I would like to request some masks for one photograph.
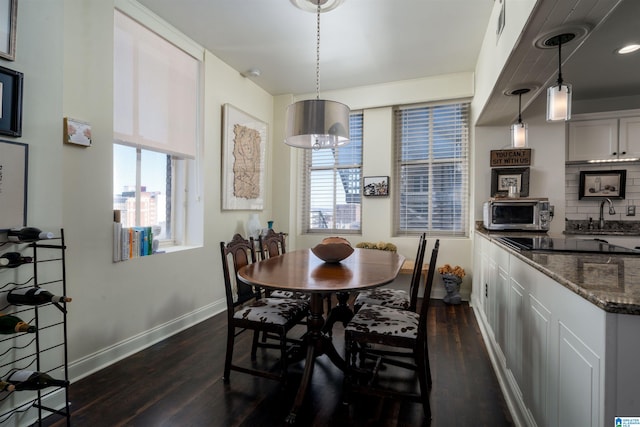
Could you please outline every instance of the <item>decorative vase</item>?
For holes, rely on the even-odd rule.
[[[450,304],[456,305],[461,303],[461,297],[459,293],[460,287],[461,281],[462,283],[462,278],[452,274],[443,274],[442,278],[447,294],[443,299],[445,303]]]
[[[247,228],[247,234],[255,239],[257,239],[258,238],[261,231],[261,225],[259,219],[258,214],[251,214],[246,226]]]

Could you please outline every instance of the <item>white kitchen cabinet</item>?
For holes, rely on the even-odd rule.
[[[609,118],[586,120],[577,120],[569,122],[567,126],[567,161],[611,160],[640,157],[640,116],[633,117]]]
[[[604,426],[610,411],[606,411],[605,390],[606,354],[612,342],[606,331],[615,315],[604,311],[569,290],[502,247],[485,239],[476,237],[477,248],[483,251],[475,259],[482,264],[476,268],[482,278],[474,285],[474,292],[487,290],[487,294],[474,296],[481,309],[477,310],[488,350],[491,354],[507,400],[515,403],[516,412],[512,414],[519,425],[540,426],[561,426],[565,425]],[[613,358],[608,365],[609,371],[619,369]],[[638,321],[638,316],[629,316]]]
[[[601,119],[599,120],[573,121],[568,123],[568,146],[567,161],[584,161],[600,159],[610,159],[617,158],[618,154],[618,119]]]
[[[629,117],[619,119],[619,144],[620,158],[640,158],[640,117]]]

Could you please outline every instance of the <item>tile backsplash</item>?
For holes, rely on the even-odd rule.
[[[591,217],[597,224],[599,216],[599,209],[602,199],[578,199],[580,171],[589,171],[626,170],[626,190],[624,199],[611,199],[616,212],[613,216],[608,213],[608,203],[604,209],[604,220],[609,221],[640,221],[640,163],[617,163],[608,165],[574,164],[565,166],[565,189],[566,203],[565,216],[568,221],[588,221]],[[635,216],[628,216],[628,206],[636,206]]]

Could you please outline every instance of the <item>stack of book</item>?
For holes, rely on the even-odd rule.
[[[152,227],[123,227],[119,220],[119,216],[114,211],[113,248],[113,261],[117,262],[153,254],[153,236]]]

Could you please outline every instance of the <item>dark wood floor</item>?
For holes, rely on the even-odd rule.
[[[230,385],[223,385],[222,378],[226,333],[226,315],[222,313],[189,329],[71,385],[70,390],[72,425],[97,427],[108,426],[212,426],[281,426],[290,408],[302,370],[302,362],[291,367],[292,382],[284,389],[275,382],[232,371]],[[433,415],[432,426],[466,425],[499,427],[513,425],[490,363],[472,310],[468,305],[448,306],[438,300],[433,300],[429,321],[429,345],[434,387],[430,396]],[[368,397],[356,398],[349,406],[343,405],[341,395],[343,374],[323,355],[318,361],[304,407],[297,419],[297,425],[304,426],[417,426],[424,424],[422,409],[418,404],[397,402]],[[342,351],[343,330],[342,323],[334,327],[334,340]],[[247,333],[238,344],[237,353],[247,355],[250,344]],[[259,351],[258,363],[273,363],[275,358]],[[49,416],[45,426],[63,426],[64,422]]]

